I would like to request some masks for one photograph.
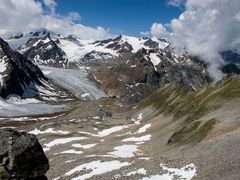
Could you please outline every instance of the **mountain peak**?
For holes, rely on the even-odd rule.
[[[30,34],[34,36],[39,36],[42,37],[40,36],[53,35],[57,35],[57,34],[45,28],[40,28],[34,31],[29,33]]]

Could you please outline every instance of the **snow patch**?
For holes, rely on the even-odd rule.
[[[98,134],[100,137],[104,137],[116,132],[120,131],[126,128],[128,128],[128,126],[124,125],[122,126],[117,126],[107,129],[101,130],[103,131],[98,132]]]
[[[147,135],[139,137],[133,137],[127,138],[121,141],[124,142],[140,142],[149,141],[150,140],[152,136],[150,135],[151,134]]]
[[[141,174],[146,175],[146,170],[143,168],[141,168],[135,171],[133,171],[127,174],[126,176],[132,176],[137,174]]]
[[[115,151],[108,153],[108,154],[116,156],[122,158],[128,158],[136,156],[138,150],[138,146],[136,145],[122,145],[120,146],[114,147],[114,149]]]
[[[156,53],[150,53],[149,57],[151,62],[152,62],[155,67],[155,71],[156,70],[156,66],[159,65],[160,61],[161,63],[161,60],[157,55]]]
[[[146,132],[147,129],[151,127],[151,123],[149,124],[147,124],[140,128],[137,132],[137,134],[140,134]]]
[[[70,133],[71,132],[59,130],[54,130],[53,128],[49,128],[43,131],[40,130],[36,128],[35,129],[29,132],[30,133],[35,135],[44,134],[50,133],[51,134],[61,134],[65,135]]]
[[[84,145],[78,144],[73,144],[72,147],[78,148],[89,149],[97,145],[98,144],[88,144]]]
[[[160,166],[163,170],[167,171],[167,173],[162,175],[156,175],[149,177],[145,177],[141,180],[171,180],[175,178],[176,177],[178,177],[178,179],[191,180],[194,176],[198,175],[196,173],[196,167],[193,163],[188,165],[187,165],[179,169],[177,168],[170,168],[168,167],[164,164],[160,164]]]
[[[61,154],[80,154],[84,153],[81,151],[71,150],[67,150],[59,153],[54,154],[56,155]]]
[[[78,140],[88,139],[85,137],[72,137],[68,138],[62,138],[56,139],[46,144],[43,145],[47,148],[45,148],[46,151],[50,150],[51,147],[61,144],[65,144],[73,141],[80,141]]]
[[[70,178],[73,180],[86,179],[93,177],[92,176],[103,174],[107,172],[110,172],[114,170],[120,169],[122,167],[127,166],[130,164],[127,162],[121,162],[116,160],[114,161],[107,161],[103,162],[98,160],[99,161],[94,161],[84,164],[80,165],[66,173],[65,176],[69,176],[74,174],[75,173],[82,171],[91,170],[90,173],[84,174],[80,176],[74,178]]]

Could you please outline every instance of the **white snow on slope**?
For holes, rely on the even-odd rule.
[[[43,131],[40,130],[36,128],[35,129],[29,132],[30,133],[35,135],[44,134],[64,134],[65,135],[71,133],[67,131],[57,130],[52,129],[54,128],[49,128]]]
[[[115,147],[114,146],[114,150],[116,150],[107,154],[113,155],[117,157],[124,158],[128,158],[133,157],[137,154],[138,150],[138,146],[136,145],[123,145]]]
[[[130,137],[122,140],[122,142],[140,142],[149,141],[150,140],[152,136],[150,135],[151,134],[147,135],[139,137]]]
[[[143,47],[147,48],[144,46],[145,39],[144,41],[144,39],[128,36],[122,35],[122,39],[121,41],[122,43],[126,42],[132,46],[133,50],[133,52],[136,52],[142,48],[145,48]]]
[[[86,144],[84,145],[80,144],[73,144],[72,147],[78,148],[89,149],[97,145],[98,144]]]
[[[168,45],[169,47],[169,43],[167,42],[162,41],[155,37],[154,37],[152,38],[151,39],[151,40],[157,42],[160,49],[163,49],[167,47]]]
[[[146,175],[147,172],[146,171],[144,168],[141,168],[135,171],[133,171],[127,174],[126,176],[132,176],[137,174],[141,174]]]
[[[58,112],[62,112],[66,110],[64,105],[51,105],[40,102],[36,103],[35,100],[33,100],[35,103],[30,103],[30,100],[23,100],[23,102],[13,102],[9,101],[9,102],[1,98],[0,99],[0,117],[9,117],[24,116],[37,115],[46,114],[50,114]]]
[[[126,42],[132,46],[133,50],[132,52],[134,53],[143,48],[147,49],[151,49],[143,44],[146,42],[146,39],[134,37],[130,36],[122,35],[122,39],[120,40],[120,44],[124,43]],[[158,43],[160,49],[163,49],[167,47],[170,44],[159,40],[155,37],[154,36],[151,40]]]
[[[17,39],[5,39],[6,42],[8,42],[9,46],[13,49],[15,50],[21,46],[27,43],[27,42],[30,38],[30,36],[24,36],[24,37]]]
[[[4,59],[0,59],[0,73],[3,73],[6,69],[6,63]]]
[[[1,73],[2,73],[7,69],[6,64],[4,60],[5,59],[0,59],[0,86],[3,84],[3,78],[7,75],[2,75]]]
[[[106,48],[103,46],[98,46],[95,44],[92,43],[95,41],[89,40],[82,40],[78,39],[78,44],[77,42],[73,42],[65,39],[60,39],[60,43],[59,47],[65,52],[69,62],[75,62],[79,60],[85,56],[87,54],[93,51],[104,53],[108,53],[113,55],[114,56],[118,56],[118,54],[113,50]]]
[[[158,55],[154,53],[150,53],[149,57],[151,62],[152,62],[154,66],[157,66],[161,61],[161,59],[157,56]],[[156,67],[155,68],[156,70]]]
[[[146,132],[147,129],[151,127],[151,123],[147,124],[140,128],[139,129],[136,134],[140,134]]]
[[[134,116],[131,120],[136,124],[140,124],[140,122],[143,118],[143,113],[141,113],[137,115],[137,120]]]
[[[51,31],[44,28],[41,28],[31,33],[25,34],[21,37],[19,38],[9,38],[4,40],[7,42],[8,42],[9,46],[13,49],[15,50],[21,46],[26,44],[29,39],[34,38],[42,38],[47,36],[48,33],[51,38],[52,39],[56,39],[62,37],[60,34],[60,36],[57,34]]]
[[[32,104],[41,103],[41,101],[34,98],[30,98],[22,99],[20,97],[12,95],[11,97],[10,95],[6,101],[9,103],[12,103],[17,105],[17,104],[21,105],[19,104]]]
[[[129,127],[124,125],[122,126],[118,126],[112,127],[108,129],[105,129],[99,132],[98,133],[99,136],[102,137],[107,136],[111,134],[122,130],[126,128],[127,128]]]
[[[49,67],[44,67],[42,66],[41,68],[46,77],[50,79],[56,84],[61,87],[69,91],[75,95],[77,97],[83,99],[91,100],[95,100],[106,96],[104,92],[100,89],[91,81],[87,78],[87,74],[85,70],[83,69],[76,70],[70,69],[55,68]]]
[[[99,160],[98,161],[94,161],[84,164],[80,165],[66,173],[65,176],[69,176],[80,171],[87,170],[91,170],[89,173],[85,174],[82,175],[74,178],[70,178],[73,180],[87,179],[92,177],[93,176],[103,174],[107,172],[110,172],[117,169],[119,169],[122,167],[127,166],[130,164],[127,162],[121,162],[116,160],[112,161],[109,161],[103,162]]]
[[[84,153],[82,151],[70,150],[65,150],[67,151],[60,152],[55,154],[55,155],[60,154],[79,154],[77,155]]]
[[[106,53],[106,55],[101,55],[101,57],[96,53],[92,55],[97,59],[101,59],[105,57],[106,59],[119,56],[118,50],[114,50],[110,48],[107,48],[108,45],[115,43],[115,41],[111,41],[108,43],[103,44],[99,43],[93,41],[95,40],[82,40],[76,37],[75,36],[76,40],[71,40],[61,35],[58,35],[52,32],[45,29],[40,29],[39,31],[39,35],[37,36],[32,35],[34,34],[27,34],[20,38],[16,39],[6,39],[6,40],[13,49],[17,49],[18,47],[22,46],[20,50],[22,54],[30,48],[24,46],[30,38],[45,38],[46,34],[43,34],[44,30],[45,31],[50,34],[51,39],[55,41],[59,48],[60,48],[64,51],[69,62],[79,62],[81,58],[82,58],[87,54],[91,52],[95,52]],[[123,45],[121,44],[127,43],[131,45],[133,49],[132,52],[134,53],[143,48],[147,49],[151,49],[148,46],[144,45],[145,42],[149,40],[149,39],[139,38],[130,36],[122,35],[122,38],[117,41],[118,45]],[[163,41],[158,39],[154,36],[151,40],[157,43],[159,48],[162,49],[166,48],[169,44],[169,43]],[[50,41],[50,40],[47,36],[46,39],[40,39],[32,46],[35,46],[41,42],[42,43],[46,43]],[[59,43],[56,41],[59,40]],[[39,60],[37,57],[35,58]]]
[[[160,175],[156,175],[149,177],[145,177],[141,180],[172,180],[176,177],[178,177],[178,179],[191,180],[194,176],[198,175],[196,173],[196,166],[194,164],[190,164],[183,167],[179,169],[177,168],[170,168],[163,164],[160,164],[160,166],[163,170],[167,171],[167,173]]]
[[[85,137],[71,137],[67,138],[62,138],[56,139],[46,144],[43,145],[46,147],[45,150],[46,151],[50,150],[51,147],[61,144],[65,144],[73,141],[77,141],[85,139],[88,139]]]

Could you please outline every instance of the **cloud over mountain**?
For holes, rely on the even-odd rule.
[[[185,50],[182,48],[185,48],[192,54],[200,57],[204,60],[209,64],[209,71],[212,76],[215,80],[221,79],[223,75],[219,69],[219,68],[224,62],[219,53],[227,49],[239,49],[240,45],[240,0],[205,0],[201,1],[197,0],[187,0],[185,5],[186,9],[177,19],[173,19],[168,25],[154,23],[149,33],[154,36],[163,37],[168,38],[173,44],[177,50]],[[170,28],[171,32],[166,33],[166,27]]]
[[[80,15],[76,12],[70,12],[67,16],[63,16],[59,14],[55,11],[57,4],[54,0],[45,0],[41,1],[31,0],[0,0],[1,5],[0,8],[0,36],[7,36],[15,33],[22,32],[29,32],[29,31],[44,27],[57,33],[68,34],[74,34],[84,39],[102,39],[107,38],[111,36],[108,30],[101,27],[95,27],[97,28],[86,26],[75,21],[81,19]]]

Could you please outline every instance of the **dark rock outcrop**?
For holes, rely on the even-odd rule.
[[[19,132],[12,130],[0,130],[0,179],[32,179],[36,178],[43,179],[44,175],[47,171],[49,169],[49,165],[48,160],[44,153],[42,148],[37,139],[35,135],[23,132]]]
[[[45,77],[40,69],[30,61],[19,53],[12,50],[6,42],[0,38],[0,92],[0,96],[4,98],[11,94],[15,94],[24,97],[29,97],[38,96],[38,91],[36,87],[37,85],[42,86],[44,86],[42,82],[42,81],[46,81],[49,80]]]
[[[50,35],[48,33],[46,36],[37,38],[32,38],[23,46],[18,49],[20,52],[30,60],[35,63],[41,65],[46,65],[56,67],[67,67],[68,65],[68,60],[64,57],[66,56],[65,52],[57,45],[60,43],[59,40],[52,40]],[[67,40],[73,41],[71,37]]]

